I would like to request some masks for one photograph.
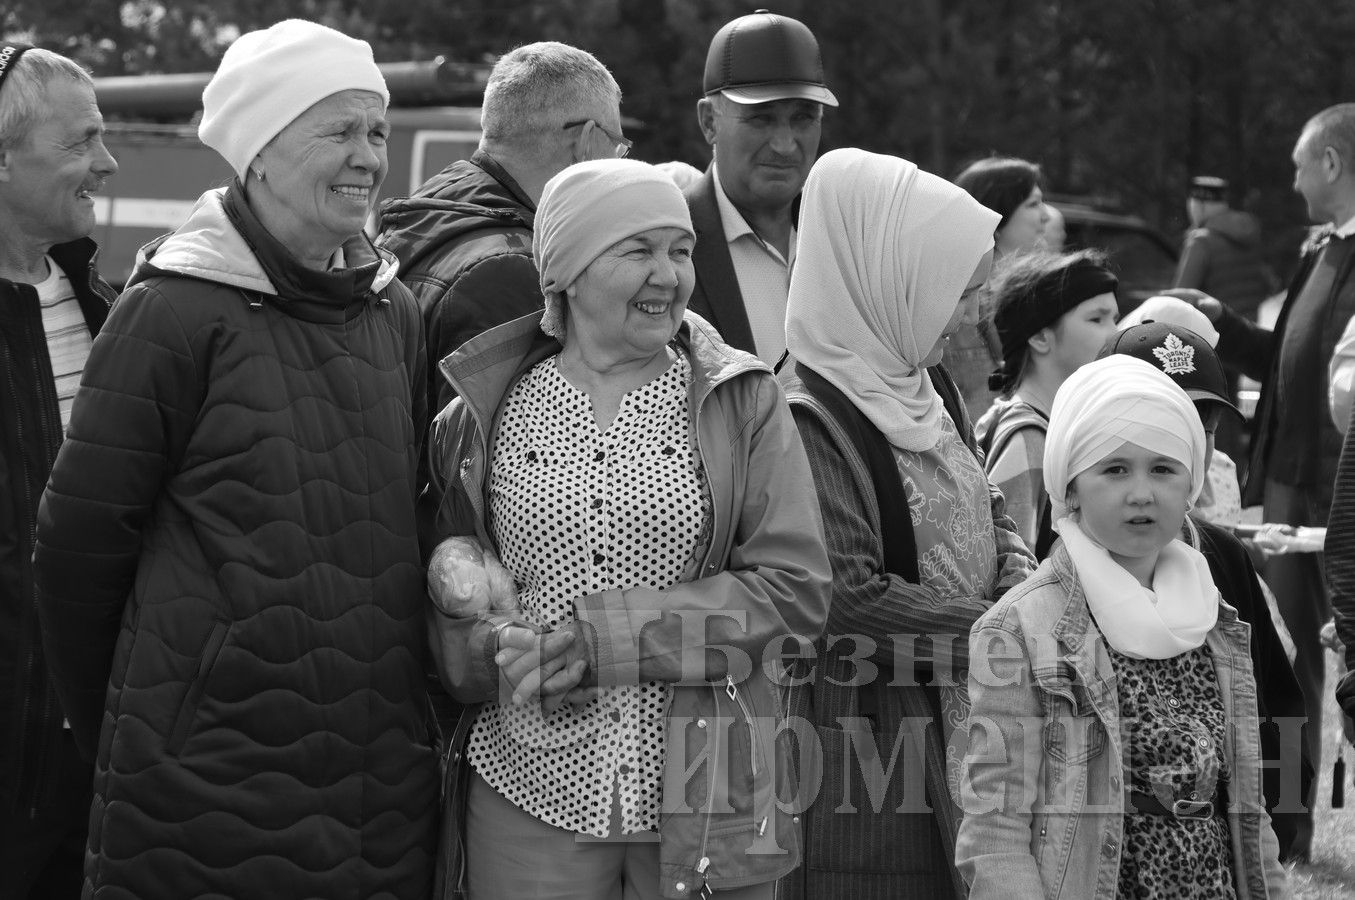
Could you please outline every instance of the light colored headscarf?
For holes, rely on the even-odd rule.
[[[656,228],[676,227],[695,237],[688,206],[675,182],[652,164],[630,159],[603,159],[572,164],[547,181],[533,223],[533,257],[538,268],[541,288],[546,302],[541,327],[545,333],[564,341],[566,312],[561,297],[587,267],[606,250],[624,239]]]
[[[1096,623],[1111,646],[1130,657],[1166,659],[1200,646],[1216,621],[1219,595],[1204,557],[1179,539],[1172,540],[1159,554],[1150,592],[1122,567],[1080,526],[1079,515],[1068,511],[1068,489],[1074,478],[1129,442],[1175,460],[1188,468],[1191,479],[1190,502],[1197,500],[1204,482],[1206,438],[1199,416],[1183,389],[1155,367],[1137,358],[1116,354],[1082,366],[1061,385],[1053,404],[1045,446],[1044,469],[1055,525],[1074,564]]]
[[[1145,322],[1152,321],[1180,326],[1189,329],[1204,338],[1211,348],[1216,348],[1220,338],[1219,333],[1206,315],[1190,304],[1178,298],[1158,295],[1147,299],[1124,317],[1117,324],[1117,330],[1122,331]]]
[[[982,206],[965,191],[903,159],[842,148],[823,155],[810,171],[802,197],[796,260],[789,291],[786,332],[789,353],[840,389],[895,447],[916,452],[934,447],[940,438],[942,403],[921,363],[939,340],[982,256],[994,246],[993,235],[1001,216]]]

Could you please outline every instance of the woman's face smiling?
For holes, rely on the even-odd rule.
[[[1086,533],[1109,551],[1111,557],[1145,586],[1150,586],[1158,555],[1181,532],[1191,489],[1191,474],[1187,466],[1173,458],[1159,454],[1132,443],[1126,443],[1074,477],[1069,494],[1069,507],[1079,509],[1079,523]]]
[[[251,205],[269,231],[304,261],[314,263],[330,255],[364,227],[388,168],[386,141],[390,129],[380,95],[355,89],[340,91],[314,104],[285,128],[257,156],[246,188]]]
[[[567,312],[566,347],[572,344],[599,363],[646,359],[663,350],[679,329],[695,282],[692,252],[695,238],[679,227],[662,227],[648,230],[620,241],[597,257],[567,290]]]

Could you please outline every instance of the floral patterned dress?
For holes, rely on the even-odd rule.
[[[991,600],[999,568],[988,479],[975,455],[961,439],[949,415],[942,412],[942,434],[936,446],[918,453],[894,448],[895,461],[909,505],[918,556],[919,583],[935,591],[939,605],[958,600]],[[956,672],[957,686],[938,689],[943,709],[943,730],[946,741],[947,778],[953,797],[957,798],[963,743],[951,740],[952,734],[967,727],[969,704],[965,673]]]

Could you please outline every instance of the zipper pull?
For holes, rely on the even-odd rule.
[[[700,860],[696,869],[699,874],[704,874],[710,865],[709,857],[703,856]]]
[[[732,700],[737,700],[737,690],[732,678],[732,675],[727,674],[726,679],[725,693]]]

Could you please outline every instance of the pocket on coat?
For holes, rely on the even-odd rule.
[[[1093,717],[1056,715],[1048,717],[1042,730],[1044,752],[1047,756],[1066,766],[1083,765],[1094,759],[1104,751],[1106,744],[1106,733],[1099,721]]]
[[[189,686],[182,704],[172,726],[166,742],[166,750],[175,756],[181,751],[192,729],[206,685],[229,631],[228,623],[219,621],[214,623],[200,654],[196,674]]]

